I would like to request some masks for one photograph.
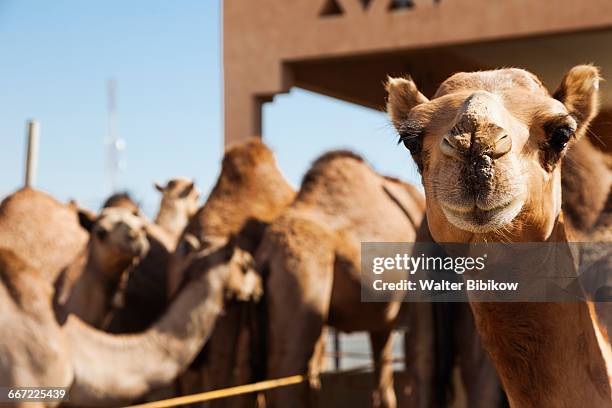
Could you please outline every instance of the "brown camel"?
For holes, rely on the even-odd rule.
[[[606,154],[595,147],[588,137],[583,137],[576,141],[563,159],[563,165],[561,170],[562,192],[562,209],[567,220],[575,230],[583,234],[589,234],[591,230],[597,227],[599,217],[606,211],[605,207],[612,187],[612,170],[606,163]]]
[[[0,205],[0,246],[11,250],[36,268],[43,268],[48,282],[54,282],[61,270],[73,260],[87,243],[88,236],[87,231],[81,228],[75,207],[60,203],[46,193],[31,189],[25,188],[7,197]]]
[[[432,238],[438,243],[519,242],[568,242],[568,233],[561,209],[561,161],[569,144],[583,135],[598,108],[599,73],[595,67],[582,65],[570,69],[552,98],[535,75],[523,70],[511,69],[455,74],[444,82],[431,100],[426,99],[410,78],[391,78],[388,83],[388,111],[402,141],[410,151],[421,172],[427,200],[427,218]],[[600,331],[591,304],[577,301],[562,303],[470,303],[481,338],[493,361],[512,407],[573,406],[610,407],[612,403],[610,383],[610,346]],[[524,261],[520,258],[513,258],[514,265]]]
[[[113,297],[119,288],[120,282],[125,279],[129,269],[139,262],[148,252],[149,246],[146,236],[144,221],[127,209],[119,207],[104,209],[95,220],[90,220],[91,224],[84,226],[91,231],[89,243],[76,258],[61,274],[56,284],[56,297],[55,301],[59,319],[63,322],[69,313],[73,313],[88,323],[96,327],[102,327],[105,319],[110,311]]]
[[[424,199],[417,189],[400,181],[379,175],[358,156],[351,152],[329,152],[317,160],[305,176],[296,200],[268,228],[256,258],[257,262],[267,276],[266,291],[269,315],[268,377],[275,378],[298,374],[309,374],[311,381],[301,389],[283,388],[271,391],[268,396],[269,405],[281,407],[309,405],[315,401],[324,348],[325,324],[347,332],[362,330],[369,332],[374,361],[375,391],[373,398],[374,406],[395,407],[396,401],[393,387],[392,354],[392,330],[402,302],[362,303],[360,279],[360,242],[414,240],[424,213]]]
[[[217,182],[206,202],[193,217],[185,229],[172,261],[168,287],[171,296],[176,292],[183,278],[182,273],[189,262],[191,251],[213,247],[219,242],[227,241],[233,234],[238,237],[240,246],[253,253],[266,224],[274,220],[281,210],[292,201],[295,193],[278,169],[272,153],[261,141],[251,141],[231,147],[226,153],[222,165],[221,173]]]
[[[200,192],[193,181],[184,177],[170,179],[165,186],[155,182],[155,187],[162,195],[159,211],[155,219],[155,223],[168,233],[175,241],[178,241],[184,229],[187,225],[191,217],[195,214],[198,209],[199,205]]]
[[[0,252],[0,267],[2,282],[0,289],[12,294],[1,299],[0,307],[11,311],[22,306],[23,314],[2,313],[4,327],[10,327],[10,335],[5,331],[0,343],[0,382],[4,385],[43,385],[70,386],[71,403],[85,405],[116,405],[133,400],[152,390],[169,384],[186,368],[199,352],[211,334],[219,316],[224,310],[227,297],[259,297],[261,288],[253,284],[256,274],[252,266],[252,259],[241,246],[247,246],[254,225],[271,220],[293,199],[293,192],[278,171],[271,152],[259,142],[255,141],[236,146],[228,151],[224,159],[222,174],[207,203],[201,211],[202,234],[198,238],[199,248],[183,255],[188,257],[182,287],[162,317],[143,333],[126,335],[114,335],[96,330],[71,314],[61,328],[53,317],[51,305],[51,287],[40,277],[44,275],[39,269],[25,266],[6,251]],[[20,270],[28,269],[40,288],[22,282]],[[212,236],[223,238],[222,231],[240,231],[234,239],[208,239]],[[39,345],[27,341],[32,332],[46,341]],[[27,307],[36,299],[36,311]],[[10,362],[23,360],[23,364],[15,365]],[[252,295],[244,290],[251,287]],[[239,292],[232,292],[233,288],[240,288]]]
[[[192,254],[207,250],[227,241],[233,236],[237,245],[244,250],[245,264],[259,245],[265,226],[277,217],[281,210],[290,204],[296,194],[278,170],[272,153],[259,141],[252,141],[227,150],[223,162],[220,177],[206,202],[191,219],[172,258],[169,273],[169,294],[173,296],[183,279],[183,273],[192,261]],[[250,382],[255,375],[249,355],[249,344],[259,339],[258,328],[253,328],[248,322],[254,323],[255,304],[241,301],[250,298],[250,293],[260,291],[260,281],[257,275],[248,275],[248,280],[242,279],[228,282],[229,291],[237,301],[226,301],[223,315],[216,323],[214,332],[198,361],[204,365],[197,364],[188,377],[205,378],[206,382],[198,381],[184,392],[192,392],[198,389],[213,389]],[[253,396],[218,402],[223,406],[234,404],[239,406]],[[187,378],[183,378],[183,384],[189,382]]]

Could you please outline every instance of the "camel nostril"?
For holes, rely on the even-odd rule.
[[[504,155],[511,151],[512,145],[512,140],[508,134],[504,134],[495,141],[493,147],[491,157],[494,158],[498,158]]]
[[[440,149],[442,153],[448,156],[458,158],[460,157],[459,150],[459,144],[457,140],[453,136],[447,135],[443,137],[443,138],[440,144]]]

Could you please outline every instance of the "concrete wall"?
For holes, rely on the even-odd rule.
[[[612,25],[612,3],[608,0],[567,0],[545,1],[522,0],[502,1],[480,0],[415,0],[412,8],[390,9],[393,0],[224,0],[224,28],[225,134],[226,144],[252,137],[261,137],[261,105],[294,85],[376,109],[384,104],[384,95],[381,83],[388,73],[395,74],[410,72],[426,95],[433,91],[438,83],[452,72],[511,65],[532,68],[545,82],[557,80],[572,63],[593,61],[601,65],[599,58],[610,60],[611,56],[605,56]],[[593,56],[598,59],[584,60]]]

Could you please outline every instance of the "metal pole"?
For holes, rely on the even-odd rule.
[[[36,177],[38,154],[39,137],[40,127],[38,121],[34,120],[30,120],[27,124],[27,147],[26,164],[25,183],[25,187],[33,187],[35,183]]]
[[[340,335],[337,329],[333,331],[334,346],[335,358],[334,357],[335,369],[339,371],[341,364],[341,350]]]

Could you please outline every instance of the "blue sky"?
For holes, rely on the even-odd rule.
[[[62,200],[74,198],[90,208],[97,208],[109,192],[106,174],[104,140],[107,131],[106,86],[109,77],[117,81],[118,133],[126,142],[127,148],[123,156],[127,168],[120,176],[120,184],[137,198],[150,215],[156,210],[159,198],[152,186],[153,181],[180,175],[195,177],[200,188],[207,193],[217,177],[222,153],[222,64],[220,2],[216,0],[144,1],[0,0],[0,170],[0,195],[4,196],[20,187],[23,181],[25,126],[27,118],[37,118],[42,126],[37,186]],[[266,142],[275,150],[281,169],[296,186],[311,162],[324,151],[334,148],[350,148],[364,155],[379,171],[413,181],[417,179],[415,169],[403,147],[395,145],[394,133],[382,113],[294,88],[290,93],[278,96],[264,108],[264,131]]]

